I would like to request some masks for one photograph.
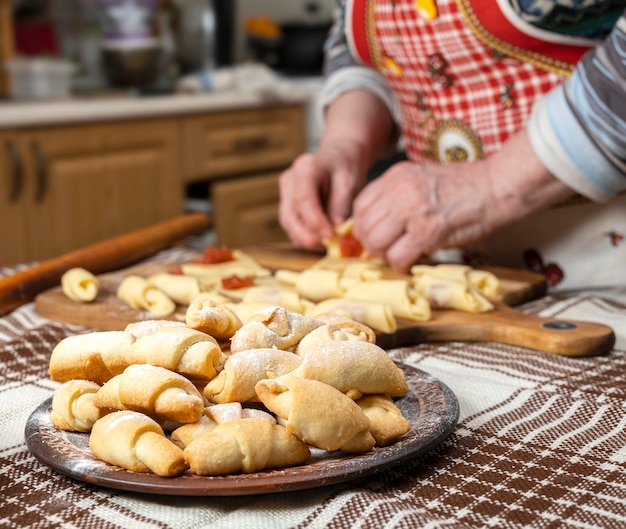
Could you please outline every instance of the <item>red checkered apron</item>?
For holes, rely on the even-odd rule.
[[[346,29],[353,53],[387,79],[401,103],[403,137],[408,156],[413,160],[430,159],[444,163],[479,159],[497,150],[507,138],[524,126],[536,100],[565,79],[588,48],[553,34],[549,38],[515,18],[507,0],[348,0]],[[479,246],[462,250],[463,259],[471,265],[494,264],[519,268],[529,267],[545,273],[553,287],[563,289],[620,284],[626,283],[626,197],[622,196],[606,206],[581,202],[550,209],[500,231]]]
[[[564,44],[559,48],[521,32],[501,12],[495,1],[441,0],[354,0],[348,11],[351,21],[349,28],[355,51],[362,61],[382,73],[396,93],[402,108],[403,134],[409,156],[415,160],[425,157],[445,162],[480,158],[498,149],[507,138],[525,124],[535,100],[561,82],[588,48]]]

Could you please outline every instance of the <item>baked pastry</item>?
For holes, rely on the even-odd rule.
[[[270,348],[275,348],[287,351],[293,351],[301,339],[312,330],[322,325],[322,322],[298,313],[291,312],[282,307],[276,306],[257,312],[232,336],[230,349],[232,354],[249,349]]]
[[[376,343],[376,334],[371,328],[357,321],[335,314],[327,314],[316,315],[316,319],[327,323],[310,332],[301,339],[295,351],[298,356],[304,356],[313,345],[319,342],[336,341],[363,341],[372,343]]]
[[[129,323],[124,329],[127,332],[131,333],[134,337],[138,339],[150,334],[151,334],[164,327],[178,326],[182,327],[186,327],[185,323],[181,321],[162,319],[149,319]]]
[[[129,360],[131,348],[135,341],[134,335],[128,332],[120,331],[99,331],[90,333],[69,336],[61,340],[54,348],[51,354],[49,365],[50,376],[52,380],[63,383],[73,379],[80,379],[92,381],[101,384],[120,373],[131,363]]]
[[[240,402],[230,402],[226,403],[212,404],[205,408],[204,414],[219,424],[221,423],[244,418],[260,418],[276,424],[276,420],[274,416],[262,409],[243,407]]]
[[[188,469],[188,465],[184,459],[182,449],[166,438],[162,429],[154,420],[141,413],[129,410],[123,410],[106,415],[94,423],[89,439],[89,448],[96,458],[114,465],[136,472],[153,472],[159,476],[168,477],[178,476]]]
[[[181,425],[172,431],[170,437],[171,441],[178,446],[183,449],[195,438],[200,435],[212,431],[217,426],[217,422],[205,414],[203,414],[198,421]]]
[[[187,326],[210,335],[219,341],[228,341],[233,335],[242,325],[240,318],[227,306],[221,303],[216,302],[211,296],[201,294],[192,301],[187,310],[185,318]]]
[[[431,317],[431,308],[427,299],[422,296],[412,288],[410,281],[401,279],[383,279],[375,281],[360,282],[347,289],[343,297],[347,299],[366,301],[376,300],[378,302],[389,306],[396,317],[414,321],[428,321]]]
[[[129,353],[132,363],[160,366],[183,375],[194,382],[205,383],[215,377],[222,368],[225,356],[215,338],[207,334],[185,326],[166,326],[137,340],[132,346]]]
[[[325,341],[313,343],[303,357],[301,366],[290,373],[294,376],[317,380],[334,387],[354,399],[358,398],[364,394],[384,394],[394,397],[401,397],[407,392],[408,387],[403,371],[394,363],[385,350],[373,343],[361,341]]]
[[[284,425],[287,430],[309,445],[329,451],[340,450],[356,453],[370,450],[375,444],[375,440],[369,430],[369,419],[354,401],[336,388],[317,380],[306,379],[290,374],[276,378],[262,380],[256,386],[256,391],[262,403],[277,416],[278,423]]]
[[[94,399],[96,392],[100,389],[99,385],[93,382],[85,380],[70,380],[61,385],[55,392],[53,396],[50,417],[52,423],[58,428],[62,430],[80,432],[89,432],[96,420],[102,416],[101,410],[94,403]]]
[[[184,450],[184,456],[194,474],[203,475],[221,475],[239,472],[250,473],[265,469],[285,467],[301,464],[310,458],[310,450],[302,441],[281,426],[262,419],[242,419],[221,423],[211,431],[200,435],[191,441]]]
[[[198,421],[202,415],[204,407],[202,396],[196,387],[183,376],[164,368],[145,364],[134,364],[125,369],[123,373],[114,377],[102,386],[95,395],[94,403],[97,407],[106,412],[127,409],[144,413],[160,423],[167,421],[178,423],[189,423]]]
[[[117,296],[128,304],[132,308],[146,310],[157,317],[165,317],[174,313],[176,309],[176,303],[168,296],[158,288],[152,285],[143,277],[136,275],[129,275],[123,279],[118,288],[117,292]]]
[[[62,292],[69,298],[75,301],[84,302],[90,302],[96,299],[99,289],[99,280],[90,272],[83,268],[75,267],[66,271],[61,278],[61,284]]]
[[[302,361],[300,357],[291,352],[273,348],[255,348],[236,352],[227,357],[222,371],[204,387],[204,394],[209,401],[218,403],[258,401],[255,389],[256,383],[265,378],[283,375],[299,367]]]
[[[376,441],[376,446],[386,446],[390,444],[395,440],[410,431],[411,425],[406,419],[390,397],[386,395],[365,395],[356,401],[370,421],[370,425],[369,430]]]
[[[369,300],[338,298],[330,298],[319,303],[305,314],[316,319],[321,315],[330,314],[334,314],[354,320],[363,324],[377,331],[385,333],[393,333],[397,328],[397,321],[391,307],[387,304]]]
[[[165,294],[176,303],[180,305],[188,305],[201,293],[200,284],[197,278],[192,276],[187,276],[183,274],[175,274],[164,272],[152,274],[147,277],[148,284],[157,288]]]
[[[273,303],[257,302],[259,303],[243,303],[227,303],[226,306],[232,310],[239,318],[243,324],[249,322],[258,312],[275,307],[277,305]]]

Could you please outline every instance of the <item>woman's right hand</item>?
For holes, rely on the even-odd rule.
[[[350,215],[352,200],[362,187],[365,179],[364,162],[359,144],[345,140],[322,146],[318,152],[302,154],[294,162],[280,177],[280,199],[279,222],[295,246],[311,249],[323,249],[323,239],[333,236],[335,227],[339,225]]]
[[[279,221],[294,245],[309,249],[323,249],[323,240],[332,236],[335,230],[351,213],[352,201],[364,185],[367,171],[373,162],[389,147],[393,137],[394,125],[388,109],[378,97],[367,91],[353,90],[340,95],[326,108],[324,132],[318,152],[302,154],[280,177],[280,198]]]

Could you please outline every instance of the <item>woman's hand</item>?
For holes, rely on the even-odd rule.
[[[326,110],[325,129],[318,152],[301,155],[280,178],[280,196],[279,219],[281,225],[296,246],[312,249],[322,249],[324,239],[333,235],[335,227],[341,224],[351,213],[353,199],[363,186],[367,170],[392,143],[394,128],[391,116],[386,106],[372,93],[361,90],[347,91],[337,98]]]
[[[363,185],[364,173],[362,158],[359,145],[344,141],[323,147],[318,152],[304,154],[297,158],[291,167],[280,176],[280,198],[279,217],[281,225],[296,246],[312,249],[321,249],[323,239],[333,236],[334,229],[350,215],[353,199]]]
[[[458,247],[474,242],[503,226],[573,195],[573,191],[551,175],[532,151],[526,132],[522,131],[508,141],[502,149],[487,159],[474,162],[443,165],[430,163],[420,164],[405,162],[397,164],[363,190],[354,203],[354,233],[371,255],[382,257],[397,271],[406,272],[421,256],[439,249]]]

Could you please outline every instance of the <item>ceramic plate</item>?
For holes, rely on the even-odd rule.
[[[31,414],[25,429],[26,443],[31,452],[41,461],[60,473],[83,482],[120,490],[156,494],[195,496],[222,496],[271,493],[312,488],[353,480],[377,473],[431,450],[448,436],[456,425],[459,415],[458,401],[450,389],[437,379],[422,371],[402,365],[409,387],[409,392],[396,403],[413,428],[390,446],[377,448],[366,453],[356,455],[312,449],[312,456],[306,464],[290,468],[214,477],[199,476],[189,473],[173,478],[165,478],[147,473],[136,473],[96,460],[88,448],[88,434],[61,431],[52,424],[49,417],[52,398],[47,399]]]

